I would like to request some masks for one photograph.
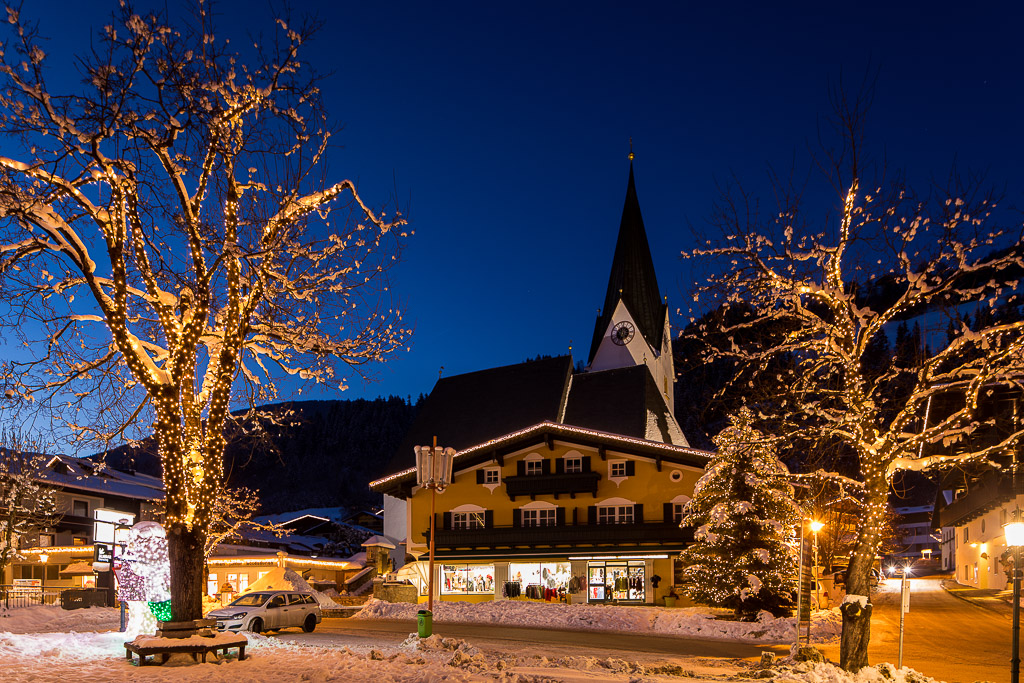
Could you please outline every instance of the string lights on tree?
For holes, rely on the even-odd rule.
[[[890,483],[897,472],[1003,459],[1022,443],[1024,424],[1011,420],[980,439],[986,420],[979,409],[1002,391],[1019,391],[1024,381],[1024,317],[1020,310],[1024,256],[1019,217],[997,211],[998,202],[982,188],[954,181],[946,196],[922,198],[898,181],[869,182],[873,170],[863,165],[863,123],[872,94],[865,90],[853,96],[836,92],[834,124],[842,145],[821,150],[828,181],[837,193],[835,222],[819,227],[800,210],[808,203],[784,183],[775,188],[780,205],[766,216],[747,213],[754,199],[740,190],[722,197],[715,213],[722,240],[687,255],[705,257],[713,270],[696,298],[708,299],[716,308],[694,331],[708,346],[704,361],[735,369],[731,391],[747,395],[768,384],[773,394],[757,404],[757,424],[803,452],[840,452],[852,458],[862,489],[860,515],[845,587],[854,598],[844,603],[840,661],[851,672],[867,666],[871,615],[870,570],[884,537]],[[890,356],[879,363],[873,354],[893,322],[945,311],[950,317],[946,339],[927,338],[909,359]],[[957,308],[969,303],[988,312],[967,326]],[[944,404],[941,411],[930,410],[937,401]]]
[[[155,436],[162,467],[174,617],[184,620],[201,617],[205,554],[223,487],[224,432],[234,407],[273,401],[279,377],[345,389],[344,373],[383,360],[405,347],[410,334],[392,297],[388,274],[407,235],[402,215],[371,209],[349,180],[324,185],[322,169],[332,132],[313,73],[298,57],[316,24],[279,20],[271,40],[241,52],[214,31],[210,8],[201,1],[193,25],[172,28],[162,15],[139,15],[124,1],[100,37],[103,47],[82,58],[85,81],[74,93],[51,93],[45,75],[50,65],[33,21],[14,10],[8,12],[10,39],[0,60],[0,131],[23,141],[0,156],[0,326],[19,329],[30,357],[2,365],[0,393],[9,404],[47,408],[82,444],[93,439],[102,449],[119,440]],[[5,155],[23,149],[24,160]]]

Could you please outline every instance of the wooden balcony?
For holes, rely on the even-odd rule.
[[[963,494],[947,506],[941,507],[938,511],[937,520],[939,526],[959,526],[967,523],[1006,502],[1013,499],[1012,477],[1001,472],[992,472],[976,481],[973,485],[971,490]]]
[[[658,521],[627,524],[572,525],[528,527],[496,527],[476,529],[437,529],[436,547],[440,552],[458,549],[530,549],[540,547],[564,547],[569,551],[585,550],[600,546],[635,547],[641,544],[662,545],[680,549],[693,541],[693,528],[682,529],[674,522],[667,523]],[[429,532],[424,532],[423,537],[429,542]]]
[[[507,494],[512,501],[518,496],[554,495],[556,499],[561,495],[566,495],[572,498],[581,493],[589,493],[596,497],[598,486],[601,476],[598,472],[555,473],[505,477],[504,482]]]

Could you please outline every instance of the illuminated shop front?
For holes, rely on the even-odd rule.
[[[443,564],[440,569],[441,573],[441,595],[447,595],[494,594],[494,564],[482,565],[456,564]]]
[[[645,601],[647,580],[646,563],[642,560],[610,560],[606,561],[588,561],[587,602],[634,602],[641,603]]]
[[[502,597],[510,598],[525,597],[529,599],[550,601],[565,600],[570,591],[570,584],[572,577],[571,562],[535,562],[533,563],[510,563],[508,573],[509,579],[502,587]]]

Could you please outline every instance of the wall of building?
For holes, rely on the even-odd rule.
[[[644,503],[644,522],[671,521],[664,519],[664,505],[682,496],[689,497],[704,470],[663,462],[659,473],[654,460],[612,451],[606,451],[606,460],[602,460],[596,449],[555,441],[553,451],[543,445],[523,450],[504,457],[504,466],[492,460],[454,474],[452,483],[444,492],[436,494],[436,513],[443,513],[458,508],[473,507],[492,512],[494,527],[513,527],[513,509],[528,507],[533,501],[527,495],[511,501],[502,483],[505,477],[517,475],[517,463],[524,460],[549,459],[578,455],[590,457],[591,470],[601,473],[597,495],[577,494],[574,499],[562,493],[556,500],[553,495],[537,495],[536,499],[564,509],[566,524],[587,524],[589,507],[607,502],[618,505]],[[409,501],[408,515],[410,552],[417,554],[428,551],[425,540],[430,518],[431,491],[416,489]],[[634,475],[625,477],[611,477],[613,463],[634,461]],[[477,483],[478,469],[497,469],[500,479],[495,483]]]
[[[1008,587],[1006,572],[1007,568],[1002,562],[1009,556],[1002,525],[1012,518],[1013,510],[1019,505],[1024,505],[1024,495],[1016,501],[1011,501],[955,528],[955,570],[954,577],[962,584],[980,588],[1003,589]]]

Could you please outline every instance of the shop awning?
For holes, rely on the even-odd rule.
[[[92,566],[92,563],[80,562],[76,562],[69,565],[64,569],[60,571],[61,575],[71,576],[92,575],[95,573]]]

